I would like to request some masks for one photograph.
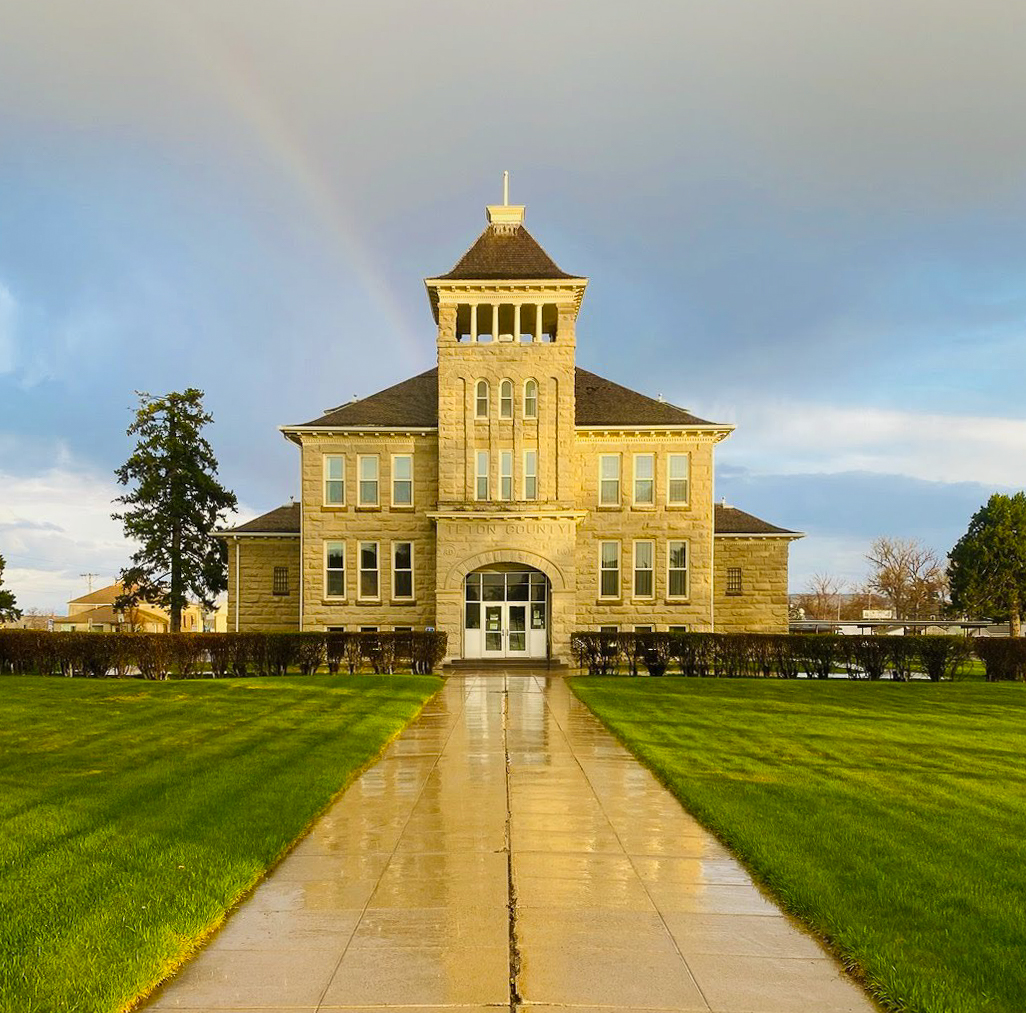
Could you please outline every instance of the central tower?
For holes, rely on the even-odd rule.
[[[562,272],[526,229],[523,205],[510,205],[506,180],[503,203],[487,206],[487,226],[451,271],[425,281],[437,326],[438,402],[437,612],[439,627],[450,631],[450,648],[458,653],[463,597],[461,581],[475,565],[519,564],[542,570],[551,582],[550,642],[555,652],[566,652],[573,618],[575,528],[582,514],[574,509],[578,480],[575,441],[575,325],[588,279]]]

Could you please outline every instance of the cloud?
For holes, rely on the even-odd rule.
[[[835,473],[860,471],[903,476],[937,482],[972,482],[1001,487],[1026,487],[1026,419],[920,412],[799,402],[785,403],[753,403],[726,413],[735,417],[739,428],[718,452],[718,461],[768,473]]]

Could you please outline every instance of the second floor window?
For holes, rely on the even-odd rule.
[[[345,558],[344,543],[340,541],[330,541],[325,543],[325,597],[345,597]]]
[[[669,454],[667,461],[668,478],[667,483],[667,502],[672,505],[684,505],[688,504],[689,488],[689,458],[687,454]]]
[[[654,485],[654,454],[640,454],[634,456],[634,504],[639,505],[654,505],[655,500]]]
[[[478,500],[489,500],[489,456],[487,451],[478,451],[475,456],[476,460],[475,487],[475,498]]]
[[[510,419],[513,417],[513,384],[511,380],[506,379],[501,382],[499,390],[500,409],[499,414],[501,418]]]
[[[413,468],[411,455],[395,455],[392,459],[392,505],[397,506],[413,506]]]
[[[360,542],[359,547],[359,597],[367,599],[376,599],[380,596],[379,585],[379,547],[377,542]]]
[[[620,589],[620,543],[616,541],[607,541],[600,543],[600,597],[607,598],[619,597]]]
[[[377,455],[359,456],[359,506],[377,506],[379,502],[378,478],[379,474],[379,460]]]
[[[489,414],[489,389],[488,382],[482,379],[477,382],[475,390],[475,417],[481,419],[487,418]]]
[[[413,544],[409,542],[395,542],[393,546],[393,569],[392,573],[393,587],[393,597],[397,599],[408,599],[413,597]]]
[[[341,455],[325,455],[323,459],[324,479],[324,505],[339,506],[344,505],[345,499],[345,489],[344,474],[345,458]]]
[[[600,478],[599,501],[600,505],[609,506],[620,506],[620,455],[601,455],[600,460]]]
[[[513,456],[512,451],[500,451],[500,498],[505,501],[513,500],[513,483],[512,464]]]
[[[524,399],[523,412],[524,418],[533,419],[537,418],[538,412],[538,387],[537,382],[533,379],[529,379],[525,382],[524,389]]]
[[[533,450],[527,450],[524,454],[524,474],[523,478],[524,486],[524,500],[536,500],[538,492],[537,487],[537,451]]]

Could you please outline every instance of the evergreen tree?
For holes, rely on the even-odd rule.
[[[227,551],[224,543],[210,534],[237,506],[236,496],[217,482],[217,463],[211,447],[201,430],[213,420],[203,407],[203,391],[191,388],[160,397],[138,392],[140,405],[126,434],[139,437],[133,454],[115,474],[120,484],[135,487],[116,500],[128,508],[111,516],[122,520],[126,536],[141,545],[132,557],[132,565],[121,572],[127,591],[117,605],[124,608],[145,600],[169,610],[172,632],[180,632],[182,612],[191,595],[211,609],[217,596],[227,588]]]
[[[14,620],[20,618],[22,613],[16,606],[16,601],[13,592],[7,590],[3,590],[3,573],[5,566],[5,561],[2,555],[0,555],[0,621],[5,621]]]
[[[972,517],[968,529],[949,554],[948,572],[952,602],[965,613],[972,615],[987,613],[993,618],[1008,619],[1012,636],[1020,636],[1022,608],[1026,602],[1026,493],[1019,492],[1011,496],[996,494]]]

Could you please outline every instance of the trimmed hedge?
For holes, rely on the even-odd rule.
[[[829,634],[806,634],[614,633],[579,632],[572,634],[571,649],[578,666],[595,675],[608,675],[622,670],[634,676],[643,668],[656,677],[671,671],[687,677],[760,677],[797,678],[801,673],[824,680],[842,669],[852,679],[878,680],[886,676],[906,682],[918,670],[934,681],[958,677],[974,651],[984,662],[988,680],[1026,678],[1026,639],[992,638],[970,638],[944,635],[880,636],[844,636]]]
[[[181,633],[177,634],[73,632],[61,633],[19,630],[0,630],[0,672],[93,677],[140,677],[153,680],[179,678],[283,675],[293,668],[308,676],[324,668],[334,674],[344,667],[351,675],[367,667],[378,673],[409,672],[430,674],[446,654],[446,634],[437,632],[363,633]]]

